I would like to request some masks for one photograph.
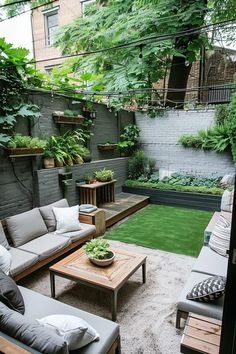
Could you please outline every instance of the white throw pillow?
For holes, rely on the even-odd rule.
[[[67,342],[69,350],[75,350],[80,348],[86,345],[95,340],[99,340],[99,335],[94,328],[90,326],[87,322],[80,318],[75,316],[69,315],[55,314],[57,315],[51,315],[37,320],[37,322],[45,326],[55,330],[58,335],[62,337]]]
[[[78,209],[79,211],[79,208],[77,204],[76,206],[72,207],[60,208],[52,207],[56,220],[56,233],[60,234],[72,231],[76,231],[82,229],[81,225],[78,219],[79,215]]]
[[[10,253],[6,248],[1,245],[0,246],[0,268],[4,273],[8,275],[10,271],[12,261],[12,257]]]
[[[221,210],[223,211],[232,212],[233,207],[234,191],[235,190],[229,191],[230,190],[225,190],[222,196],[221,201]]]
[[[220,215],[217,221],[210,237],[209,243],[209,247],[219,254],[223,256],[227,257],[227,251],[229,250],[231,231],[231,222],[228,220],[222,215]]]

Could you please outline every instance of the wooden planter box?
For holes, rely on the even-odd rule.
[[[52,115],[55,122],[55,123],[62,124],[79,124],[83,122],[84,121],[84,117],[82,115],[74,116],[69,116],[62,114],[64,113],[58,112],[54,112]]]
[[[154,204],[159,204],[184,207],[195,209],[205,210],[210,211],[220,211],[221,197],[220,195],[207,194],[190,192],[186,192],[171,190],[159,190],[155,188],[141,187],[129,187],[123,186],[122,189],[123,192],[148,196],[150,197],[150,202]]]
[[[9,157],[14,157],[31,156],[42,155],[44,150],[43,148],[5,148],[6,152]]]
[[[117,148],[117,144],[98,144],[97,147],[99,151],[112,151],[116,149]]]

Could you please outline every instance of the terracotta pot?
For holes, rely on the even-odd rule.
[[[63,161],[57,160],[55,160],[55,165],[58,167],[63,167],[64,163],[63,165]]]
[[[52,158],[44,158],[43,162],[44,164],[44,168],[54,168],[55,166],[55,160]]]
[[[83,164],[83,159],[79,156],[77,156],[73,158],[73,162],[76,164]]]

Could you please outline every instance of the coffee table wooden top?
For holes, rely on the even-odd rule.
[[[55,274],[61,275],[73,280],[91,284],[113,290],[119,289],[126,281],[142,264],[146,262],[146,256],[129,252],[119,249],[113,249],[116,256],[114,262],[110,265],[106,267],[100,267],[91,263],[87,257],[83,248],[81,248],[49,268],[49,270]]]

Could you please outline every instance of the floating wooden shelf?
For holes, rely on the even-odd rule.
[[[117,144],[98,144],[97,147],[99,151],[111,151],[116,149],[117,148]]]
[[[35,156],[42,155],[44,150],[45,149],[39,148],[5,148],[6,152],[9,157],[18,157],[31,156]]]
[[[73,116],[68,116],[63,114],[63,112],[54,112],[52,115],[55,122],[55,123],[62,124],[79,124],[83,122],[85,118],[85,117],[81,115]]]

